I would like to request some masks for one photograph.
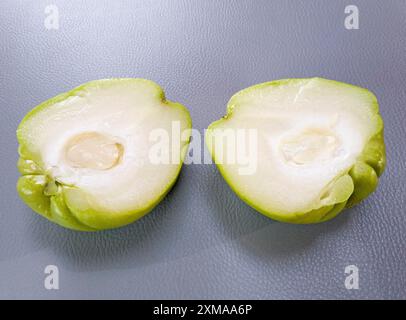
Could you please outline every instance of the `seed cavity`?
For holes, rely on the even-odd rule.
[[[97,170],[109,170],[119,164],[123,156],[124,151],[124,147],[113,138],[103,134],[95,132],[86,132],[75,136],[68,141],[65,148],[65,159],[70,166],[76,168],[83,168]]]
[[[291,136],[282,140],[280,148],[285,159],[289,163],[297,165],[304,165],[324,162],[332,159],[339,154],[338,153],[340,142],[337,136],[332,131],[324,129],[309,129],[297,135]]]

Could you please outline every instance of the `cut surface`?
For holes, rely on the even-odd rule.
[[[265,214],[278,220],[296,222],[313,222],[322,221],[338,213],[337,205],[346,203],[356,192],[354,177],[350,175],[352,169],[367,155],[375,154],[367,166],[378,175],[382,172],[385,160],[385,155],[382,134],[383,126],[375,96],[367,90],[354,86],[320,78],[283,80],[257,85],[241,91],[232,97],[229,103],[226,117],[210,125],[206,137],[207,144],[220,171],[230,185],[243,200]],[[224,131],[231,130],[245,132],[256,130],[256,139],[239,140],[232,143],[224,137]],[[241,170],[246,164],[247,154],[240,153],[251,149],[250,161],[255,170],[249,174],[241,174]],[[237,161],[228,161],[233,151],[236,155]],[[372,183],[366,195],[373,190],[376,184]],[[375,144],[373,152],[370,147]]]
[[[36,209],[55,222],[54,216],[59,212],[72,215],[78,222],[91,229],[102,229],[120,226],[136,220],[155,206],[170,188],[178,176],[190,135],[184,135],[176,146],[168,146],[167,152],[171,158],[176,160],[169,163],[158,163],[151,161],[150,151],[156,142],[151,136],[155,129],[166,132],[172,142],[173,126],[174,122],[182,133],[191,129],[191,121],[188,111],[182,105],[165,100],[163,92],[159,86],[149,80],[139,79],[112,79],[93,81],[43,103],[31,111],[22,121],[17,132],[20,149],[19,169],[23,175],[43,176],[43,195],[52,198],[47,212]],[[19,190],[23,198],[28,197],[29,189],[22,179]]]

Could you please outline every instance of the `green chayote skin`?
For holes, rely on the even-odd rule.
[[[333,83],[337,86],[347,86],[355,88],[370,98],[371,102],[369,106],[375,115],[377,124],[375,131],[354,165],[341,175],[335,179],[333,187],[330,192],[336,193],[336,202],[318,209],[306,212],[297,212],[289,214],[282,214],[270,211],[266,208],[260,207],[239,191],[237,187],[233,185],[232,177],[228,176],[224,169],[224,165],[219,163],[216,164],[220,172],[233,191],[245,202],[259,212],[275,220],[288,223],[303,224],[317,223],[327,221],[338,215],[343,209],[351,207],[357,204],[369,196],[376,188],[380,177],[384,171],[386,163],[386,157],[384,139],[384,128],[383,121],[379,113],[379,106],[375,95],[366,89],[337,81],[320,78],[310,78],[308,79],[285,79],[258,84],[242,90],[235,94],[230,100],[227,106],[227,114],[221,119],[212,123],[208,128],[206,135],[206,142],[214,160],[216,162],[216,157],[213,146],[209,144],[211,140],[212,131],[216,128],[217,125],[222,123],[232,116],[239,104],[239,99],[259,88],[270,86],[278,86],[299,81],[315,79],[319,81],[325,81]]]
[[[56,223],[64,227],[80,231],[95,231],[98,230],[82,223],[75,217],[66,205],[63,197],[63,193],[60,187],[58,187],[52,179],[42,174],[34,174],[26,171],[22,171],[31,161],[20,158],[18,166],[23,176],[19,178],[17,185],[17,189],[20,196],[27,205],[33,210],[51,221]],[[54,192],[50,193],[47,192],[50,184],[55,188]]]
[[[327,221],[338,215],[343,209],[352,207],[368,197],[377,187],[379,179],[385,168],[386,162],[385,147],[383,137],[383,124],[378,133],[374,136],[366,146],[364,150],[357,160],[353,167],[346,173],[352,180],[354,186],[351,196],[345,201],[297,216],[294,219],[284,220],[284,222],[288,222],[302,224],[314,223]]]
[[[154,82],[144,79],[125,79],[109,79],[92,81],[82,85],[66,93],[61,94],[42,103],[29,112],[22,121],[17,131],[17,137],[19,144],[19,158],[17,166],[21,175],[17,183],[17,191],[22,200],[34,211],[51,221],[61,226],[78,231],[95,231],[120,227],[131,223],[140,218],[149,212],[165,197],[176,181],[176,178],[168,183],[165,187],[165,192],[151,202],[146,204],[142,210],[127,212],[115,212],[113,216],[110,212],[102,212],[94,210],[92,207],[84,205],[84,207],[76,206],[67,201],[67,197],[73,194],[80,194],[80,189],[67,185],[63,185],[53,179],[41,165],[41,159],[37,156],[30,153],[27,146],[28,142],[21,132],[24,122],[31,117],[35,117],[38,113],[52,107],[56,104],[76,95],[80,95],[82,90],[94,86],[107,86],[111,83],[124,82],[141,82],[153,88],[154,98],[172,108],[178,109],[185,114],[188,120],[187,126],[191,128],[191,121],[188,110],[181,104],[166,100],[163,90]],[[176,177],[179,175],[187,149],[187,144],[181,154],[181,161],[179,165]]]

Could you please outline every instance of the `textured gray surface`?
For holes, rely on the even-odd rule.
[[[344,29],[344,8],[350,1],[165,1],[113,1],[103,0],[71,1],[53,0],[60,12],[60,30],[46,30],[44,8],[50,1],[27,1],[1,0],[0,5],[0,105],[1,109],[0,260],[0,298],[343,298],[406,298],[405,130],[406,112],[406,1],[354,1],[360,11],[360,30]],[[118,230],[89,234],[73,232],[54,225],[35,214],[20,201],[15,191],[17,151],[15,129],[26,112],[42,101],[89,80],[111,77],[146,77],[161,84],[170,99],[184,103],[190,109],[195,128],[202,129],[224,114],[226,102],[233,93],[247,86],[268,80],[291,77],[307,77],[316,75],[364,86],[375,92],[378,97],[386,127],[388,166],[377,191],[366,201],[329,222],[317,225],[301,226],[277,223],[260,215],[241,202],[230,190],[213,165],[191,165],[184,167],[179,181],[167,198],[150,214],[134,224]],[[60,291],[44,290],[44,267],[49,264],[58,265],[60,273]],[[349,291],[344,288],[344,267],[350,264],[358,265],[360,275],[360,289]]]

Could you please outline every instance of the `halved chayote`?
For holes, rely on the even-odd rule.
[[[178,122],[180,131],[184,132],[191,128],[191,118],[186,108],[180,104],[171,102],[165,99],[162,89],[152,81],[141,79],[130,79],[125,78],[92,81],[42,103],[27,114],[20,124],[17,131],[20,157],[18,167],[22,175],[19,179],[17,187],[20,196],[33,210],[59,225],[76,230],[91,231],[119,227],[135,221],[156,206],[173,185],[180,171],[189,139],[185,139],[175,146],[176,152],[173,157],[174,149],[168,147],[171,158],[177,160],[169,163],[156,164],[149,161],[148,154],[154,142],[148,135],[154,130],[166,130],[171,140],[172,124]]]
[[[314,223],[329,220],[345,208],[355,205],[374,191],[385,168],[385,148],[383,134],[383,122],[378,109],[377,97],[366,89],[340,82],[319,78],[307,79],[287,79],[259,84],[243,90],[234,95],[228,103],[226,116],[210,125],[206,134],[206,143],[222,175],[230,186],[242,200],[263,214],[279,221],[295,223]],[[235,161],[235,159],[256,161],[254,171],[248,174],[241,171],[248,163]],[[256,140],[238,138],[238,132],[247,133],[251,130],[258,133]],[[226,133],[236,133],[237,140],[228,139]],[[248,150],[255,150],[249,158],[244,158],[244,153]]]

